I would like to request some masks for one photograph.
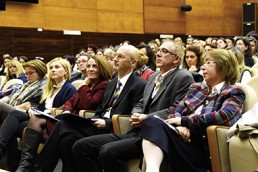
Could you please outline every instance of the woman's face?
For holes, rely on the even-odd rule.
[[[25,70],[25,74],[27,78],[28,82],[28,83],[32,83],[40,79],[40,77],[37,72],[35,68],[31,67],[26,67]]]
[[[100,78],[100,74],[98,68],[98,67],[95,60],[91,58],[91,59],[88,60],[87,66],[86,68],[87,72],[87,76],[91,81],[98,80]]]
[[[51,63],[50,66],[50,75],[51,79],[55,80],[56,82],[62,80],[66,79],[65,78],[65,74],[66,76],[67,72],[61,64],[60,62],[56,61],[55,61]]]
[[[204,61],[203,66],[201,68],[203,72],[203,76],[208,86],[213,87],[223,81],[224,81],[224,76],[223,76],[219,73],[217,72],[216,67],[216,63],[213,57],[212,57],[208,54],[207,54]]]
[[[20,60],[19,58],[19,62],[23,65],[27,62],[23,61],[25,60],[21,58]]]
[[[7,67],[10,62],[10,59],[5,59],[4,62],[4,66]]]
[[[190,51],[187,51],[185,56],[185,60],[188,68],[190,68],[192,66],[196,66],[198,61],[198,59],[194,52]]]
[[[217,42],[217,48],[225,49],[223,48],[225,48],[227,44],[221,39],[218,39]]]
[[[78,69],[81,71],[85,71],[86,69],[87,62],[88,60],[88,56],[80,56],[77,61]]]
[[[9,66],[8,68],[11,75],[12,75],[16,74],[17,70],[17,67],[12,65],[13,66]]]
[[[245,50],[246,51],[248,47],[246,46],[245,45],[243,41],[244,40],[238,40],[236,43],[236,47],[240,48],[242,53],[244,54]]]
[[[230,48],[234,46],[232,40],[230,39],[226,39],[228,49],[229,48]]]
[[[255,54],[255,50],[256,46],[254,41],[250,41],[250,45],[252,53],[253,56]]]

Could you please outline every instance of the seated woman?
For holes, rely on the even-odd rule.
[[[48,113],[50,112],[50,108],[54,107],[58,107],[62,106],[65,102],[75,94],[76,90],[73,85],[68,82],[70,75],[70,67],[69,63],[65,60],[61,58],[56,58],[49,62],[48,67],[49,69],[47,83],[45,88],[41,97],[40,104],[37,109]],[[8,144],[10,140],[14,137],[21,137],[24,129],[27,125],[27,123],[30,117],[33,116],[33,112],[30,108],[27,113],[19,110],[15,110],[11,111],[4,121],[1,127],[0,132],[0,160],[4,155]],[[13,149],[18,149],[14,147]]]
[[[71,74],[70,83],[71,83],[76,80],[83,80],[85,79],[87,75],[86,72],[86,68],[87,62],[89,58],[88,55],[80,55],[77,60],[77,62],[76,60],[77,66],[79,71],[76,71]]]
[[[144,53],[142,50],[137,51],[139,52],[139,58],[135,60],[137,60],[137,64],[135,68],[135,74],[145,80],[148,80],[149,76],[155,72],[152,69],[146,65],[149,59]]]
[[[41,95],[45,86],[46,81],[45,76],[47,72],[47,69],[46,64],[38,60],[33,60],[26,63],[25,63],[24,67],[25,71],[25,75],[27,78],[28,82],[23,85],[20,89],[14,89],[12,93],[8,96],[3,97],[0,101],[0,118],[1,123],[3,122],[6,117],[9,113],[11,111],[15,109],[25,110],[26,111],[31,105],[34,106],[38,105],[40,100]]]
[[[143,138],[142,143],[142,147],[144,158],[144,167],[143,171],[152,172],[163,172],[202,171],[207,171],[209,168],[209,158],[208,147],[205,132],[208,125],[219,125],[232,126],[241,116],[243,109],[243,105],[245,98],[245,93],[238,87],[233,85],[237,81],[239,73],[239,68],[234,54],[230,51],[222,49],[214,49],[204,53],[204,64],[201,68],[204,76],[205,82],[199,83],[195,83],[191,85],[187,94],[180,103],[171,108],[171,113],[168,119],[164,121],[160,119],[153,117],[148,118],[142,121],[141,125],[142,129],[141,136]],[[175,125],[175,130],[171,129]]]
[[[244,63],[244,56],[241,52],[241,50],[237,47],[233,47],[229,49],[229,50],[233,52],[238,62],[239,66],[239,71],[240,73],[239,78],[237,82],[244,84],[246,84],[248,80],[249,81],[252,77],[251,70],[251,68],[246,66]]]
[[[2,90],[5,85],[9,80],[14,79],[21,79],[25,84],[27,81],[26,76],[25,76],[23,67],[22,66],[19,62],[20,61],[15,60],[11,60],[7,66],[6,74],[6,78],[3,84],[0,92],[0,96],[1,98],[10,94],[16,88],[20,88],[21,86],[20,84],[16,84],[12,85],[8,88],[6,90]]]
[[[88,110],[96,110],[97,106],[101,104],[104,93],[105,88],[112,76],[112,68],[103,56],[94,56],[89,58],[86,68],[88,78],[85,79],[85,83],[79,89],[76,94],[67,101],[64,105],[64,113],[72,113],[78,115],[79,111],[83,109]],[[16,171],[23,171],[32,170],[32,163],[37,153],[37,149],[42,138],[43,133],[47,126],[46,119],[42,118],[38,118],[37,116],[32,116],[29,121],[28,126],[23,136],[24,147],[22,151],[22,156],[19,167]],[[50,131],[47,132],[49,135]]]
[[[201,74],[203,72],[200,69],[202,62],[201,58],[202,54],[202,52],[198,46],[194,46],[194,45],[192,46],[188,46],[185,50],[185,55],[183,60],[182,67],[188,70],[192,73],[193,76],[195,81],[198,82],[204,81],[203,80],[203,78]]]

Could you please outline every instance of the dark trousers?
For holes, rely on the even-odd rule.
[[[73,171],[74,172],[78,171],[76,167],[72,152],[72,147],[75,142],[80,139],[86,137],[94,135],[106,133],[108,131],[104,131],[100,130],[94,126],[89,123],[85,123],[85,120],[80,121],[76,120],[77,121],[71,121],[63,120],[61,119],[56,125],[53,131],[50,135],[43,149],[38,156],[36,162],[37,169],[38,168],[45,172],[49,172],[54,170],[58,162],[59,158],[61,158],[63,163],[63,166],[62,171],[65,172],[69,172]]]
[[[77,167],[80,172],[102,172],[102,168],[106,172],[128,172],[127,162],[132,159],[140,157],[136,147],[135,142],[139,138],[131,138],[128,134],[118,136],[114,134],[103,134],[101,135],[93,136],[81,139],[76,142],[73,147],[73,152]]]
[[[7,163],[8,169],[13,170],[14,170],[18,167],[19,161],[19,155],[20,151],[18,150],[17,137],[22,137],[23,130],[27,125],[27,124],[29,117],[27,113],[17,110],[12,110],[7,116],[3,122],[0,131],[0,144],[5,150],[6,148],[7,156]]]

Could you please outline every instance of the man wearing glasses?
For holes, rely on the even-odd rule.
[[[161,70],[151,75],[144,89],[143,97],[134,108],[131,113],[131,124],[134,128],[129,133],[120,135],[110,134],[104,134],[81,139],[74,144],[73,149],[74,156],[76,159],[78,171],[101,171],[101,167],[106,172],[119,172],[128,171],[127,162],[132,159],[139,158],[140,156],[137,150],[135,143],[138,139],[139,134],[141,130],[141,121],[151,116],[157,116],[164,119],[167,119],[169,112],[169,107],[181,100],[185,95],[188,90],[188,88],[194,81],[190,72],[184,69],[179,69],[180,63],[184,55],[183,51],[176,43],[169,41],[170,42],[165,42],[160,46],[156,56],[156,66]]]

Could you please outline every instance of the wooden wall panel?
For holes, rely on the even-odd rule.
[[[97,0],[40,0],[38,1],[43,1],[44,6],[60,7],[69,8],[86,9],[96,9],[97,5]]]
[[[123,12],[143,13],[143,0],[132,0],[128,1],[118,0],[98,0],[97,9],[100,10],[116,11]]]
[[[77,30],[93,32],[97,30],[97,14],[96,10],[82,9],[69,8],[53,7],[44,7],[47,12],[46,14],[45,12],[45,19],[44,28],[50,30]]]
[[[226,36],[241,35],[242,31],[242,1],[228,0],[227,1],[223,0],[218,0],[214,1],[210,0],[206,1],[198,0],[186,0],[186,3],[192,5],[192,11],[186,13],[186,35],[191,35],[222,36]]]
[[[98,14],[98,31],[101,32],[109,32],[113,31],[115,33],[144,33],[143,28],[143,19],[142,14],[138,13],[125,12],[121,13],[105,11],[99,11]]]
[[[185,0],[173,1],[173,3],[170,2],[172,1],[161,1],[149,0],[145,0],[144,3],[144,21],[145,33],[158,33],[179,34],[185,34],[186,28],[186,16],[180,9],[181,5],[185,4]]]

